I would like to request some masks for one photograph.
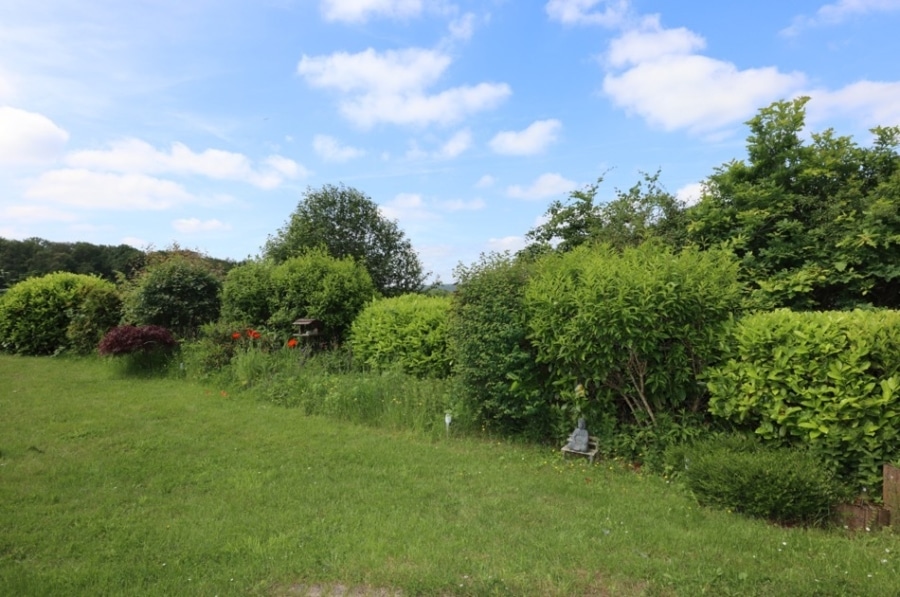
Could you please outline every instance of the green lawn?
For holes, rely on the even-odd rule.
[[[261,403],[180,380],[124,380],[99,361],[0,356],[0,595],[300,595],[354,588],[376,594],[383,589],[409,595],[900,595],[900,537],[888,531],[847,537],[841,532],[782,528],[699,507],[683,491],[658,477],[630,473],[616,466],[561,460],[555,450],[462,438],[436,440],[355,426]]]

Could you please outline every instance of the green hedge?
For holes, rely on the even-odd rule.
[[[534,264],[507,255],[494,253],[481,256],[480,260],[470,266],[459,266],[454,273],[458,285],[453,297],[449,334],[454,372],[462,392],[460,405],[468,411],[472,420],[493,431],[527,436],[536,439],[546,439],[551,433],[551,394],[545,386],[546,370],[536,359],[536,353],[527,338],[528,328],[524,300],[525,289]]]
[[[121,304],[115,285],[98,277],[64,272],[60,272],[25,280],[15,285],[0,297],[0,347],[7,352],[32,355],[53,354],[66,349],[86,353],[93,351],[105,333],[119,322]]]
[[[783,444],[810,446],[846,481],[877,494],[881,485],[881,468],[884,462],[900,457],[900,311],[813,312],[795,313],[785,309],[746,317],[735,326],[723,362],[706,373],[711,412],[755,432],[764,439]]]
[[[569,406],[572,416],[585,415],[589,422],[613,418],[623,421],[654,422],[658,413],[703,412],[707,403],[696,376],[716,353],[722,328],[740,306],[740,287],[737,281],[737,264],[728,252],[687,250],[677,253],[657,244],[647,243],[618,253],[608,246],[580,247],[568,253],[543,258],[525,293],[525,304],[529,317],[530,339],[537,350],[537,359],[552,372],[552,381],[561,399]]]
[[[804,450],[777,448],[762,445],[759,441],[737,437],[727,437],[699,443],[683,451],[684,463],[683,477],[700,504],[719,507],[784,524],[823,524],[831,519],[834,506],[844,499],[844,491],[831,472],[811,453]]]
[[[421,377],[443,378],[450,374],[450,358],[447,345],[447,323],[451,298],[408,294],[397,297],[373,301],[366,306],[353,322],[350,334],[350,344],[355,359],[376,370],[384,370],[397,366],[407,373]]]

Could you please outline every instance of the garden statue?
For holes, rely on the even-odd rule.
[[[589,434],[586,428],[586,422],[584,418],[579,418],[576,429],[572,433],[567,444],[566,448],[578,452],[587,452],[589,447]]]

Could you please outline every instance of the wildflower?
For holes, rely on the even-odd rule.
[[[248,329],[247,332],[248,337],[252,339],[258,339],[262,336],[261,335],[258,331],[252,329]]]
[[[290,338],[287,343],[288,348],[294,348],[297,346],[298,342],[296,338]]]
[[[233,332],[231,336],[232,338],[232,339],[236,340],[241,338],[241,333],[239,332]]]

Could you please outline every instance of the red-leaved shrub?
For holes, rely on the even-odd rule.
[[[121,355],[139,352],[147,352],[159,349],[171,349],[177,347],[177,342],[171,332],[166,328],[156,325],[134,326],[129,324],[111,329],[102,339],[98,347],[99,353],[103,355]]]

